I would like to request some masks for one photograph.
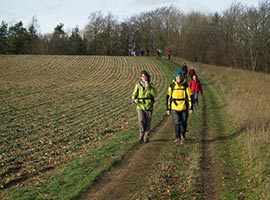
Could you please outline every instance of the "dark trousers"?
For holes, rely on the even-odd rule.
[[[172,113],[175,129],[175,134],[176,138],[181,138],[181,135],[185,136],[185,134],[187,130],[187,123],[188,113],[185,109],[185,111],[179,111],[173,110],[171,111]]]

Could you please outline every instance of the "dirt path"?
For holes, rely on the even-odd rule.
[[[99,199],[97,200],[108,199],[112,200],[121,199],[126,199],[127,196],[140,190],[143,184],[141,177],[145,176],[155,168],[157,167],[158,158],[160,154],[159,153],[162,149],[165,143],[172,142],[173,138],[172,129],[172,123],[171,118],[166,117],[164,121],[157,129],[153,131],[154,133],[151,137],[149,143],[139,145],[136,150],[132,153],[125,159],[102,177],[91,190],[84,194],[81,199],[86,200],[90,200]]]
[[[163,158],[165,150],[166,146],[173,145],[174,135],[174,129],[171,117],[165,117],[163,123],[154,130],[149,143],[138,145],[136,149],[121,162],[98,180],[91,189],[82,195],[81,199],[85,200],[120,199],[130,199],[130,194],[137,194],[147,187],[144,178],[160,167],[158,164]],[[201,114],[202,126],[200,130],[194,138],[187,142],[187,146],[194,148],[196,143],[200,148],[200,156],[196,162],[200,171],[199,173],[199,177],[196,177],[197,182],[195,183],[194,194],[187,193],[191,199],[207,199],[216,200],[220,199],[219,188],[223,175],[217,160],[217,154],[219,142],[217,138],[223,135],[224,126],[221,121],[217,126],[218,131],[211,129],[211,117],[213,117],[213,111],[209,117],[209,110],[217,106],[218,102],[211,98],[204,97],[201,104],[202,108]],[[167,62],[166,63],[171,70],[176,69],[177,65]],[[215,108],[214,118],[219,118],[220,116],[219,109]],[[185,157],[194,157],[189,155],[189,151],[183,150],[186,155]],[[184,182],[180,183],[180,188],[187,185]],[[205,87],[207,92],[207,87],[211,87],[210,85]],[[169,185],[165,181],[164,185]],[[184,181],[188,182],[191,180],[186,180]],[[176,170],[181,170],[176,167]],[[174,173],[173,171],[168,173]],[[175,157],[180,157],[176,155]]]
[[[201,139],[202,145],[202,151],[201,164],[200,166],[202,174],[201,178],[202,192],[202,198],[205,199],[218,200],[219,198],[217,188],[218,181],[216,180],[218,179],[217,168],[214,156],[216,151],[216,147],[215,143],[210,142],[215,136],[215,134],[211,131],[209,131],[209,120],[207,112],[207,105],[204,97],[203,99],[203,108],[202,110],[203,120],[202,135],[201,133],[202,141]]]
[[[81,200],[102,200],[108,199],[112,200],[121,199],[130,199],[130,195],[133,194],[139,193],[145,185],[143,177],[148,175],[159,167],[158,163],[162,160],[161,156],[164,148],[169,145],[173,145],[174,136],[173,131],[172,117],[166,117],[163,123],[154,130],[149,143],[138,145],[136,149],[121,162],[102,177],[101,177],[91,189],[82,195]],[[198,191],[197,197],[201,199],[210,199],[212,200],[219,199],[218,186],[218,180],[220,177],[218,166],[215,160],[216,144],[213,139],[215,138],[215,133],[209,130],[207,112],[207,106],[205,100],[203,104],[202,115],[204,116],[203,121],[203,127],[200,134],[199,134],[201,138],[196,138],[193,142],[201,144],[201,157],[198,161],[199,167],[201,171],[201,175],[198,181],[196,191]],[[187,141],[186,140],[187,145],[193,145],[192,142]],[[187,155],[190,152],[186,152]]]

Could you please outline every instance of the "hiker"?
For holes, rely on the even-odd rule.
[[[144,50],[142,48],[140,52],[142,57],[143,55],[144,57]]]
[[[150,81],[150,76],[148,72],[144,70],[141,73],[141,77],[139,81],[135,86],[134,90],[132,94],[132,100],[136,105],[138,117],[139,129],[140,129],[139,138],[140,141],[144,141],[145,143],[149,142],[150,132],[151,123],[154,105],[154,98],[156,95],[156,90],[155,88]]]
[[[175,138],[174,143],[180,142],[182,145],[182,141],[186,138],[187,126],[187,122],[188,114],[193,112],[192,111],[192,106],[191,97],[192,93],[189,87],[187,82],[183,77],[183,75],[181,71],[176,71],[174,74],[174,79],[168,88],[167,95],[167,115],[173,114],[172,115],[173,119],[175,128]]]
[[[191,81],[193,76],[194,75],[196,74],[194,67],[191,67],[191,68],[188,73],[188,74],[190,78]]]
[[[168,60],[172,59],[171,58],[172,52],[170,48],[169,47],[167,52]]]
[[[194,74],[191,81],[189,82],[189,86],[192,92],[192,101],[193,109],[197,109],[198,107],[198,95],[200,91],[203,96],[203,93],[202,86],[196,74]]]
[[[185,63],[183,63],[182,69],[183,79],[184,77],[187,81],[187,75],[188,71],[187,64]]]
[[[159,49],[157,49],[156,56],[157,59],[161,58],[162,54],[162,51]]]

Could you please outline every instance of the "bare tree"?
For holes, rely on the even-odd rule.
[[[260,62],[258,63],[259,65],[260,71],[264,71],[267,73],[269,73],[270,59],[270,1],[268,0],[266,0],[259,5],[258,11],[259,17],[258,28],[260,32],[259,49],[261,56],[259,60]]]
[[[225,44],[224,45],[224,56],[226,57],[225,64],[229,66],[240,67],[239,64],[239,57],[241,60],[241,53],[238,51],[241,49],[240,47],[242,40],[240,33],[242,20],[241,16],[243,12],[243,8],[242,4],[238,3],[233,3],[229,9],[224,12],[223,17],[223,25],[224,37],[223,39]]]

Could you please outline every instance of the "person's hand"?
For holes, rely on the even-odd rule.
[[[138,99],[135,99],[134,102],[136,105],[138,103]]]
[[[149,86],[149,82],[147,81],[145,81],[145,88],[147,89]]]
[[[171,112],[170,110],[167,110],[167,114],[168,116],[172,113]]]
[[[189,114],[192,114],[193,112],[193,110],[189,110]]]

